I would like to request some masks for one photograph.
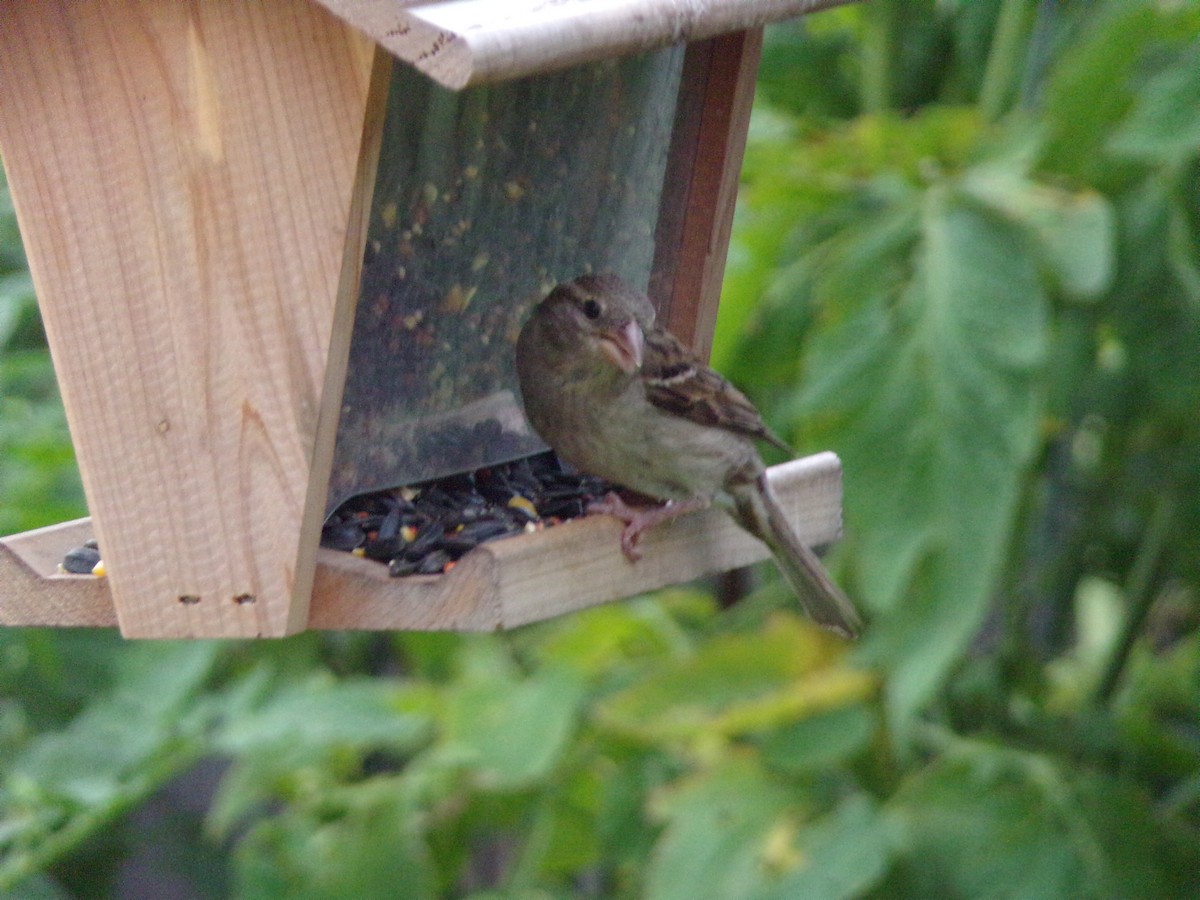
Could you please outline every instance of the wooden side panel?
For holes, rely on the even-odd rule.
[[[328,394],[332,347],[344,357],[346,340],[334,334],[338,303],[351,303],[362,238],[348,227],[356,193],[370,188],[361,150],[375,52],[370,42],[309,0],[175,2],[171,0],[0,2],[0,143],[121,628],[128,637],[281,635],[304,627],[330,454],[317,448],[319,428],[331,444],[334,429],[319,423],[339,402]]]
[[[707,359],[712,342],[762,44],[761,27],[691,44],[684,64],[681,105],[678,111],[660,217],[656,237],[656,254],[650,292],[668,329]]]

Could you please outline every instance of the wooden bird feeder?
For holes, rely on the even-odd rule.
[[[0,625],[113,626],[129,637],[263,637],[320,629],[494,629],[517,625],[765,558],[765,548],[713,511],[646,535],[644,560],[633,566],[620,555],[617,522],[601,516],[478,546],[449,574],[394,579],[377,563],[317,547],[323,519],[346,493],[428,477],[539,446],[522,421],[512,375],[512,343],[524,313],[551,285],[586,271],[614,270],[648,290],[665,325],[704,354],[711,340],[764,24],[836,4],[839,0],[560,0],[556,2],[361,0],[175,3],[168,0],[0,3],[0,143],[92,517],[0,539]],[[840,469],[836,456],[824,454],[774,468],[770,474],[803,540],[826,544],[840,535]],[[55,575],[64,553],[91,536],[100,542],[108,577]],[[455,439],[465,429],[486,435],[477,448]]]

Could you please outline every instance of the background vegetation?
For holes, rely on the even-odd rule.
[[[278,643],[122,643],[111,633],[0,629],[0,897],[623,897],[668,900],[870,897],[1162,898],[1200,895],[1200,12],[1193,1],[877,0],[769,31],[715,361],[754,395],[776,427],[808,451],[834,447],[845,460],[847,537],[832,558],[837,574],[870,613],[868,636],[851,650],[803,622],[774,580],[724,611],[705,587],[673,590],[500,636],[309,634]],[[83,505],[6,193],[0,193],[0,533],[82,515]]]

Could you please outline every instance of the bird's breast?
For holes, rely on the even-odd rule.
[[[531,419],[531,424],[562,458],[579,469],[661,500],[685,500],[701,497],[710,499],[724,491],[732,470],[762,468],[756,450],[748,439],[727,430],[701,424],[657,408],[647,400],[641,382],[633,378],[616,390],[601,390],[594,384],[562,377]]]

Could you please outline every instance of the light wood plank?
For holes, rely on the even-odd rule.
[[[388,50],[447,87],[458,89],[471,84],[522,77],[608,57],[644,51],[683,41],[700,40],[727,33],[755,28],[847,2],[843,0],[598,0],[504,0],[455,0],[451,2],[416,2],[412,0],[318,0],[329,9],[381,43]]]
[[[618,545],[622,524],[609,516],[578,520],[547,531],[539,546],[518,540],[496,542],[490,546],[497,559],[500,618],[495,627],[508,628],[669,585],[762,561],[770,556],[765,546],[737,526],[725,513],[711,508],[646,533],[640,546],[645,556],[635,564],[626,559]],[[841,536],[841,462],[830,452],[773,467],[768,474],[789,519],[804,542],[818,547],[831,543]]]
[[[619,548],[620,523],[609,517],[586,517],[541,532],[484,544],[470,553],[447,575],[391,578],[382,564],[331,550],[320,549],[309,628],[332,630],[425,630],[486,631],[515,627],[766,559],[766,547],[735,526],[723,513],[708,509],[644,534],[642,560],[631,565]],[[112,625],[115,621],[105,578],[49,575],[65,552],[90,537],[90,521],[80,521],[0,539],[0,625]],[[841,537],[841,466],[835,454],[824,453],[772,467],[767,473],[791,522],[803,540],[819,547]]]
[[[374,56],[372,43],[308,0],[172,2],[165,0],[5,3],[0,31],[0,141],[94,522],[106,558],[122,631],[129,636],[279,635],[305,627],[319,512],[309,499],[311,482],[328,483],[328,450],[317,448],[319,432],[331,442],[333,429],[323,424],[337,353],[345,353],[334,327],[356,269],[343,266],[347,244],[359,256],[362,237],[347,229],[363,165],[360,156]]]

